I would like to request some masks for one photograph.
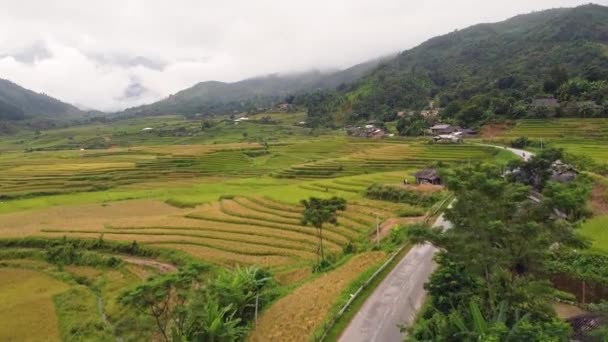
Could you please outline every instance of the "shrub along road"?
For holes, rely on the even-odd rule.
[[[424,303],[426,292],[423,288],[436,266],[432,259],[438,249],[429,244],[414,246],[386,277],[367,300],[344,331],[339,340],[343,342],[384,342],[403,341],[403,336],[400,331],[399,325],[410,326],[414,321],[418,311]],[[451,228],[451,223],[445,220],[442,214],[432,226],[447,229]],[[511,152],[526,160],[531,157],[531,153],[520,149],[506,148]],[[504,149],[502,147],[491,145],[483,145],[499,148]]]

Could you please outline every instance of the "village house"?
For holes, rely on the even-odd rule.
[[[446,134],[450,134],[455,132],[458,131],[459,127],[450,125],[448,124],[437,124],[431,127],[430,128],[431,133],[437,135]]]
[[[380,138],[384,137],[388,134],[385,130],[374,126],[374,125],[369,124],[362,127],[360,126],[347,128],[347,135],[354,137]]]
[[[416,183],[419,184],[433,184],[440,185],[441,183],[441,178],[438,173],[435,169],[429,169],[424,169],[417,172],[414,175],[416,179]]]
[[[450,134],[444,134],[438,135],[433,137],[433,141],[437,143],[461,143],[463,142],[462,138],[464,134],[458,131]]]

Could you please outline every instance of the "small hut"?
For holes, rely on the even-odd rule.
[[[435,169],[424,169],[415,173],[414,175],[416,179],[417,184],[437,184],[437,185],[441,184],[441,178],[438,173]]]

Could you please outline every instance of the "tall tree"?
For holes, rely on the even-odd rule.
[[[441,271],[432,277],[427,287],[434,297],[432,310],[438,315],[429,314],[425,326],[435,332],[434,340],[453,339],[460,332],[440,317],[451,316],[456,312],[472,323],[481,316],[470,314],[469,301],[475,299],[483,315],[490,315],[499,311],[500,303],[504,301],[509,303],[508,317],[513,317],[516,311],[530,316],[525,327],[518,327],[518,336],[532,336],[523,340],[539,341],[548,336],[557,338],[566,336],[568,328],[557,323],[550,305],[551,290],[544,278],[552,245],[584,247],[584,243],[577,237],[572,225],[566,221],[554,218],[552,202],[544,199],[539,203],[529,198],[530,189],[527,185],[507,180],[496,167],[478,165],[457,170],[449,177],[448,186],[454,192],[457,199],[451,208],[446,210],[445,216],[454,226],[449,230],[414,228],[409,233],[415,242],[430,241],[442,249]],[[508,320],[505,328],[512,328],[516,321]],[[457,267],[446,271],[445,267]]]
[[[317,251],[318,257],[318,262],[323,262],[325,259],[323,245],[323,225],[326,223],[330,223],[337,224],[337,211],[346,209],[346,200],[337,197],[333,197],[329,199],[323,199],[312,197],[308,200],[302,200],[301,204],[305,207],[302,216],[302,222],[304,225],[311,224],[317,229],[317,234],[319,239],[319,243]]]

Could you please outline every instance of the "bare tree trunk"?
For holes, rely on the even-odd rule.
[[[324,259],[323,239],[322,232],[322,226],[320,227],[318,227],[319,245],[319,249],[321,261],[325,260]]]

